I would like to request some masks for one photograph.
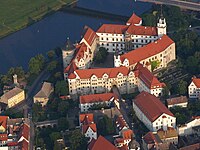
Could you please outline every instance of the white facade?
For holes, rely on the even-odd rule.
[[[109,107],[114,98],[114,96],[111,100],[102,102],[98,102],[88,103],[81,104],[80,102],[80,106],[81,112],[87,112],[92,106],[101,104],[105,104]]]
[[[159,37],[164,36],[162,35],[167,34],[166,27],[167,29],[166,21],[164,17],[161,17],[158,22],[157,24],[157,28]]]
[[[157,119],[152,122],[148,119],[145,115],[137,106],[137,105],[134,104],[134,101],[133,104],[133,108],[135,112],[135,113],[139,120],[143,122],[148,129],[153,132],[155,132],[162,128],[165,128],[167,131],[167,127],[171,127],[175,128],[176,126],[176,118],[164,113],[157,118]]]
[[[75,50],[62,50],[63,64],[63,68],[66,68],[70,63],[73,57],[74,51]]]
[[[178,127],[177,126],[178,133],[181,137],[182,136],[193,134],[194,132],[192,128],[195,127],[200,126],[200,117],[198,118],[196,118],[182,126]]]
[[[171,108],[176,106],[183,107],[183,108],[187,107],[188,102],[186,102],[177,104],[168,105],[168,108]]]
[[[188,92],[189,98],[199,98],[200,94],[200,88],[196,86],[194,82],[192,81],[190,85],[188,87]]]
[[[86,137],[90,138],[89,142],[90,141],[94,138],[96,141],[97,137],[97,132],[93,131],[91,127],[88,127],[87,131],[84,133],[85,137]]]

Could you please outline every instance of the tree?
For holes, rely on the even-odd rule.
[[[51,60],[53,59],[55,55],[55,51],[53,50],[51,50],[47,52],[47,55],[50,61]]]
[[[59,131],[64,131],[69,128],[69,124],[67,118],[63,117],[62,117],[58,119],[58,127]]]
[[[182,80],[178,83],[177,88],[177,90],[178,94],[182,95],[186,94],[187,90],[187,82]]]
[[[82,134],[80,131],[80,129],[79,131],[78,129],[73,131],[69,134],[71,135],[68,135],[70,145],[70,149],[73,150],[83,150],[87,149],[87,146],[88,138],[87,138],[83,135]]]
[[[99,120],[97,126],[99,133],[99,134],[104,135],[113,134],[115,131],[115,129],[113,125],[112,119],[111,119],[106,116],[103,117],[103,118]]]
[[[98,52],[97,52],[95,56],[94,61],[98,63],[103,63],[104,62],[106,58],[108,53],[107,49],[103,48],[105,47],[100,47]]]
[[[51,140],[54,142],[58,139],[62,137],[61,133],[59,132],[52,132],[50,135]]]
[[[158,68],[161,62],[157,60],[149,62],[151,63],[151,69],[153,72],[155,68],[156,70],[157,66]]]
[[[58,105],[58,111],[62,116],[66,116],[66,114],[69,108],[69,103],[66,101],[61,101]]]
[[[68,89],[68,84],[63,80],[61,81],[57,81],[55,87],[55,93],[60,96],[61,95],[68,95],[69,94]]]
[[[51,72],[52,71],[57,67],[58,62],[57,61],[53,61],[49,63],[47,67],[47,70]]]
[[[42,69],[44,65],[45,60],[43,55],[41,54],[37,55],[36,56],[31,58],[29,62],[29,70],[31,74],[36,74],[37,76]]]

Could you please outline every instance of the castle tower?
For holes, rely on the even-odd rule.
[[[162,4],[161,6],[161,14],[159,19],[158,20],[157,26],[158,36],[160,37],[168,32],[166,30],[167,26],[166,21],[164,17],[163,18],[162,8]]]

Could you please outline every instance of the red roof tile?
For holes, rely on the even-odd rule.
[[[192,82],[197,86],[195,87],[200,88],[200,78],[193,77],[192,80]]]
[[[157,30],[157,28],[156,27],[142,26],[136,26],[133,24],[131,25],[130,25],[126,32],[130,34],[136,35],[140,35],[153,36],[157,36],[158,35]]]
[[[10,117],[6,116],[0,116],[0,126],[3,126],[6,130],[7,126],[7,119]]]
[[[134,13],[132,15],[127,22],[127,23],[132,24],[139,24],[142,20],[142,18],[141,18]]]
[[[22,140],[19,144],[21,148],[21,150],[29,150],[29,144],[26,140]]]
[[[143,67],[143,65],[139,63],[138,63],[135,68],[135,70],[138,70],[138,76],[140,80],[142,80],[145,85],[150,89],[161,88],[165,86],[165,84],[160,82],[146,67]]]
[[[88,146],[88,149],[91,150],[94,145],[96,141],[93,137],[92,139]]]
[[[110,77],[107,78],[116,78],[119,73],[121,73],[125,76],[127,76],[129,72],[128,68],[126,67],[117,67],[115,68],[106,68],[90,69],[85,69],[77,70],[75,71],[81,79],[88,79],[92,77],[92,75],[96,75],[98,78],[102,78],[104,74],[106,74]],[[72,78],[70,77],[70,79],[74,79]]]
[[[90,150],[118,150],[118,148],[117,148],[102,136],[99,136],[95,143],[94,142],[93,146],[90,147]]]
[[[91,103],[100,102],[104,102],[108,101],[112,98],[114,97],[114,99],[117,99],[117,95],[116,95],[113,93],[105,93],[101,94],[96,94],[86,95],[80,96],[80,104]]]
[[[130,129],[126,129],[128,130],[124,130],[122,133],[122,137],[125,139],[132,139],[133,135],[133,131]]]
[[[25,139],[29,141],[29,137],[30,127],[25,123],[24,123],[21,128],[19,136],[20,136],[21,139],[22,135]]]
[[[96,132],[97,131],[96,124],[94,123],[89,123],[91,124],[83,125],[82,128],[83,133],[86,133],[89,127],[94,131],[92,132]]]
[[[96,38],[99,36],[96,35],[96,31],[95,33],[91,28],[87,27],[85,27],[85,31],[86,30],[83,38],[84,38],[87,43],[91,46]]]
[[[200,148],[200,143],[195,143],[197,144],[194,144],[180,148],[179,150],[199,150]]]
[[[118,126],[119,130],[121,130],[125,127],[129,128],[128,127],[128,126],[126,122],[123,117],[124,116],[119,116],[116,120],[116,124],[120,126]]]
[[[127,25],[123,25],[111,24],[103,24],[97,31],[97,33],[105,33],[118,34],[122,34],[127,30],[128,26]]]
[[[75,57],[78,61],[82,58],[83,58],[85,53],[87,50],[87,45],[85,43],[81,43],[79,48],[78,49]]]
[[[8,135],[6,134],[0,134],[0,141],[7,141],[8,139]]]
[[[74,72],[74,70],[78,69],[78,68],[75,63],[75,62],[72,61],[69,65],[65,68],[64,73],[66,73],[70,74]]]
[[[174,41],[170,39],[167,35],[163,35],[161,38],[154,42],[146,45],[137,49],[131,51],[125,54],[121,55],[121,61],[125,60],[123,59],[128,59],[129,61],[129,65],[134,64],[148,58],[157,54],[163,51],[172,44],[174,43]]]
[[[156,132],[155,134],[152,132],[148,132],[143,138],[143,139],[145,142],[145,143],[149,144],[160,143],[161,141],[157,138],[156,137]]]
[[[166,100],[168,105],[172,105],[177,104],[184,103],[188,102],[188,100],[186,96],[180,96],[178,97],[170,98]]]
[[[166,107],[160,100],[153,95],[152,95],[147,92],[144,91],[140,93],[133,101],[136,106],[137,104],[137,106],[152,123],[154,121],[164,113],[170,115],[170,116],[174,116]]]
[[[84,124],[88,124],[94,121],[94,116],[91,112],[90,114],[80,114],[79,117],[80,123]]]
[[[10,142],[7,144],[10,148],[12,146],[16,146],[20,143],[16,142]]]

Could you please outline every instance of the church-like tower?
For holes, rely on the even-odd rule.
[[[165,18],[163,16],[162,9],[162,5],[161,7],[161,14],[159,19],[158,20],[157,26],[158,36],[160,37],[164,35],[164,34],[168,34],[167,33],[166,29],[167,31],[167,26]]]

